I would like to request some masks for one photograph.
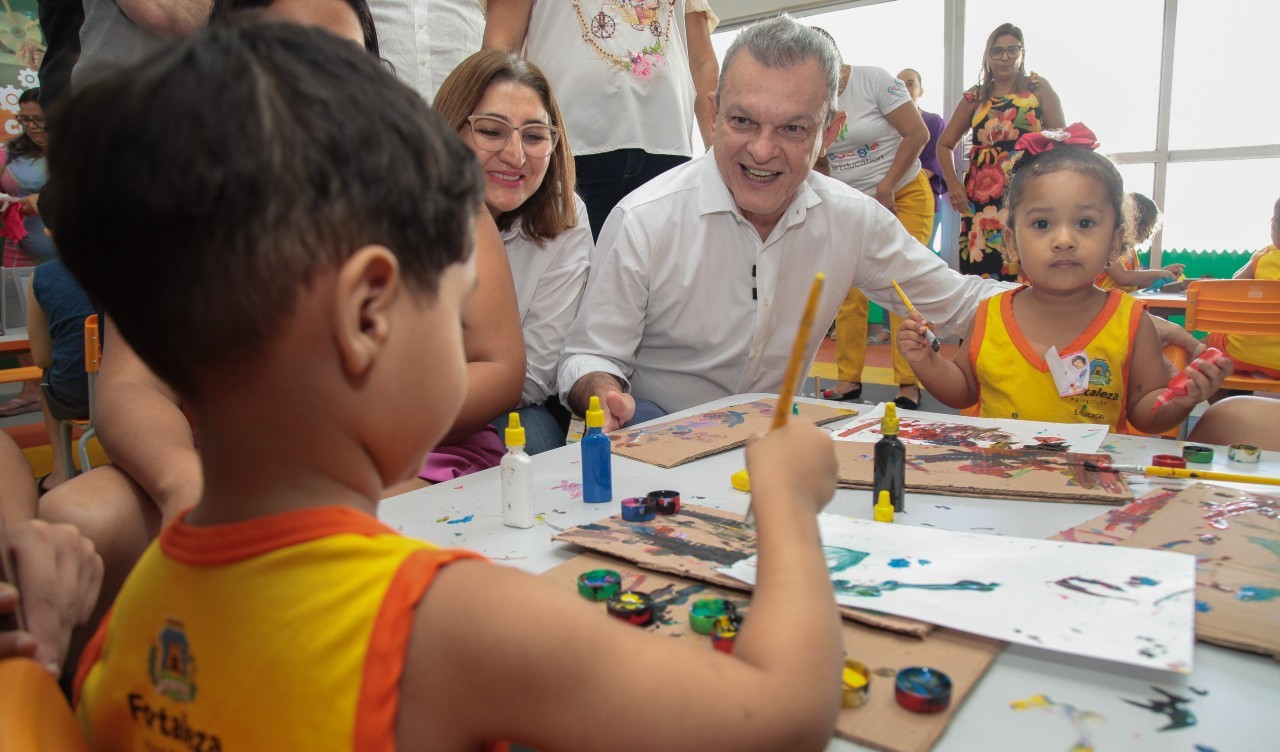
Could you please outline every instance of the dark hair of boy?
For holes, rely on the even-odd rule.
[[[65,262],[146,363],[184,397],[196,394],[199,372],[209,365],[251,362],[279,330],[298,293],[318,271],[336,267],[362,246],[382,245],[394,252],[408,286],[434,295],[442,271],[472,253],[472,227],[483,198],[480,170],[473,154],[421,98],[356,46],[319,29],[248,19],[211,28],[162,51],[127,76],[106,79],[79,92],[59,110],[59,135],[49,154],[50,178],[41,206]],[[195,126],[174,130],[170,119]]]

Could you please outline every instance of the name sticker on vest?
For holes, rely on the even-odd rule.
[[[1044,357],[1060,396],[1067,397],[1083,394],[1088,389],[1090,357],[1083,350],[1060,355],[1055,347],[1048,348]]]

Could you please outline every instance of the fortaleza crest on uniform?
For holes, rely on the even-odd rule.
[[[167,619],[156,640],[152,642],[148,660],[150,677],[157,692],[177,702],[186,703],[192,701],[196,695],[195,672],[195,662],[182,621]]]
[[[1110,366],[1106,360],[1096,358],[1091,361],[1089,372],[1089,382],[1091,386],[1103,387],[1111,385],[1112,380],[1112,375]]]

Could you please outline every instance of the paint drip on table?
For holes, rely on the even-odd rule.
[[[1068,703],[1057,703],[1044,694],[1038,694],[1028,698],[1011,702],[1010,707],[1016,711],[1030,711],[1039,710],[1054,714],[1066,719],[1073,728],[1076,738],[1069,748],[1070,752],[1093,752],[1095,747],[1090,726],[1106,720],[1103,716],[1093,711],[1080,709]]]

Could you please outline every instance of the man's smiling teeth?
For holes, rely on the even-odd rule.
[[[759,170],[750,168],[744,166],[744,170],[751,176],[761,178],[767,178],[772,177],[780,173],[773,171]]]

